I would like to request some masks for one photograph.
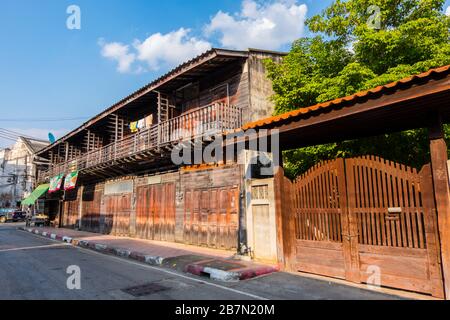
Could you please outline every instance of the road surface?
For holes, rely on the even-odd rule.
[[[60,243],[25,232],[17,230],[18,224],[1,224],[0,229],[0,299],[43,299],[47,300],[60,299],[66,300],[79,299],[100,299],[109,300],[113,299],[126,300],[130,299],[165,300],[234,300],[299,299],[396,299],[397,297],[376,292],[283,273],[279,273],[236,283],[223,283],[167,269],[154,267],[128,260],[106,255]],[[78,282],[77,273],[73,271],[78,268],[80,277]],[[136,290],[128,291],[136,286]],[[77,289],[77,283],[81,288]]]

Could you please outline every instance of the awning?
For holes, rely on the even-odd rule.
[[[42,184],[44,185],[39,185],[31,194],[30,196],[29,196],[20,203],[23,205],[31,205],[35,204],[36,201],[49,190],[49,184]]]

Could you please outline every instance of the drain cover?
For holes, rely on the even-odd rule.
[[[170,289],[159,284],[151,283],[149,284],[148,284],[122,289],[122,291],[135,297],[140,297],[145,296],[164,291],[169,290]]]

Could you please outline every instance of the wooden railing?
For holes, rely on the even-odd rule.
[[[92,167],[122,159],[141,153],[179,142],[183,140],[190,139],[206,135],[212,135],[229,131],[241,127],[242,123],[242,115],[241,110],[237,107],[224,104],[214,104],[192,111],[180,116],[158,124],[98,149],[89,152],[81,156],[63,163],[54,166],[47,171],[40,171],[38,180],[43,181],[58,174],[77,170],[81,171]]]

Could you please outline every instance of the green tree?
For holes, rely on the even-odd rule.
[[[273,98],[276,114],[349,95],[426,71],[431,68],[450,64],[450,20],[443,12],[444,0],[350,0],[346,1],[336,0],[320,14],[309,19],[307,25],[315,37],[300,39],[294,42],[290,52],[280,65],[270,61],[266,62],[269,77],[272,81],[275,94]],[[285,163],[287,174],[293,177],[305,171],[312,165],[319,161],[339,157],[351,157],[364,154],[376,154],[392,160],[419,167],[428,161],[428,148],[425,130],[411,130],[405,132],[306,148],[286,152]]]

